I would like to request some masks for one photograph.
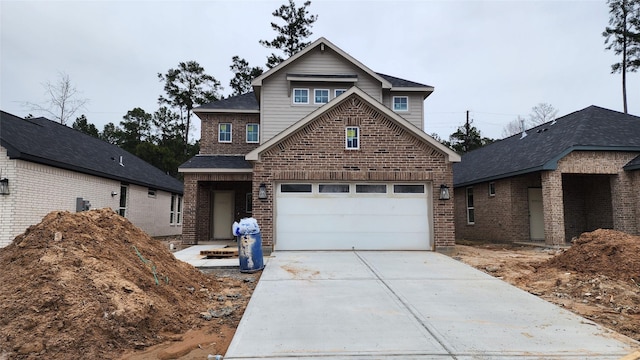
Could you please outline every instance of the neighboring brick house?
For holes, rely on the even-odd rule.
[[[442,185],[452,186],[452,163],[460,160],[460,156],[425,133],[423,101],[433,92],[433,87],[374,72],[325,39],[320,38],[292,57],[252,81],[254,92],[203,105],[193,110],[202,121],[201,153],[179,167],[185,180],[183,241],[189,243],[232,238],[231,223],[250,215],[259,221],[265,253],[275,250],[407,249],[445,250],[454,244],[453,200],[439,200]]]
[[[456,214],[456,239],[504,242],[544,241],[548,245],[563,244],[584,232],[602,228],[614,229],[632,234],[640,234],[640,117],[593,106],[578,111],[526,131],[526,136],[518,134],[463,155],[461,162],[454,165],[454,178]]]
[[[43,216],[52,211],[79,211],[85,199],[90,208],[111,208],[127,218],[151,236],[171,236],[181,234],[181,207],[183,186],[181,182],[122,149],[68,127],[44,118],[23,119],[5,112],[0,112],[0,184],[8,186],[7,190],[0,191],[0,247],[8,245],[14,237],[25,231],[29,226],[39,223]]]

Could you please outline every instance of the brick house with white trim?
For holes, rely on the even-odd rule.
[[[600,228],[613,229],[636,235],[640,234],[640,117],[614,111],[594,106],[590,106],[552,121],[463,155],[461,162],[454,165],[454,185],[456,212],[456,239],[503,242],[543,242],[549,245],[564,244],[582,233]]]
[[[111,208],[127,218],[134,224],[152,236],[169,236],[180,235],[182,231],[182,202],[183,186],[181,182],[142,160],[116,146],[45,118],[24,119],[5,112],[0,112],[0,184],[7,185],[0,188],[0,247],[4,247],[30,226],[40,222],[43,216],[52,211],[76,211],[88,208]]]
[[[452,166],[461,157],[424,132],[424,100],[435,90],[431,86],[376,73],[324,38],[320,39],[252,81],[253,92],[204,105],[193,110],[201,120],[201,153],[180,166],[185,182],[183,242],[193,244],[204,241],[231,239],[231,223],[247,215],[256,218],[261,228],[263,247],[267,253],[273,250],[345,250],[358,249],[445,250],[454,244],[453,200],[440,200],[441,190],[447,190],[453,181]]]

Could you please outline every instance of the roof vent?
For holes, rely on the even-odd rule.
[[[525,120],[521,118],[520,120],[521,124],[522,133],[520,139],[524,139],[527,135],[526,130],[525,132],[525,127],[524,122]]]
[[[120,156],[119,161],[119,165],[123,167],[124,167],[123,160],[123,156]]]

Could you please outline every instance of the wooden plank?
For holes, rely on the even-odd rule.
[[[236,248],[218,248],[220,249],[203,250],[199,251],[201,256],[210,257],[231,257],[238,256],[238,249]]]

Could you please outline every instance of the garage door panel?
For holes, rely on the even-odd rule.
[[[364,250],[430,250],[430,222],[428,217],[430,206],[428,192],[413,194],[374,194],[354,193],[352,184],[352,193],[331,194],[319,193],[279,193],[276,202],[276,230],[275,246],[276,250],[351,250],[352,248]]]

